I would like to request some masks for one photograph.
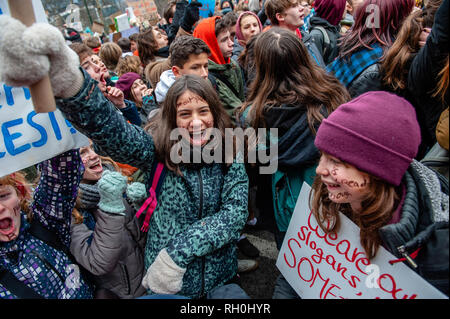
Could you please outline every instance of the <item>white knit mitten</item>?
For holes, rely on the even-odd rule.
[[[183,277],[186,271],[186,268],[182,268],[177,265],[167,253],[166,249],[162,249],[152,264],[148,269],[147,272],[142,281],[142,285],[147,289],[149,289],[155,293],[162,294],[175,294],[181,290],[183,281]]]
[[[58,29],[49,24],[43,23],[36,23],[28,28],[18,20],[5,15],[0,15],[0,80],[11,86],[29,86],[37,82],[48,74],[50,79],[54,95],[57,97],[65,98],[73,96],[79,91],[83,83],[83,75],[79,69],[79,59],[77,54],[66,45],[63,35]]]

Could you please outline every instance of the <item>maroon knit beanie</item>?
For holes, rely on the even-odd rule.
[[[124,94],[124,98],[128,100],[130,100],[131,94],[131,88],[133,84],[137,79],[141,79],[140,75],[136,73],[132,72],[128,72],[128,73],[123,74],[118,80],[115,85],[115,87],[120,89]]]
[[[337,26],[341,20],[342,20],[346,5],[346,0],[316,0],[314,3],[315,11],[317,16],[326,20],[333,26]]]
[[[406,100],[394,94],[381,91],[377,92],[373,91],[364,94],[337,108],[328,118],[323,120],[318,130],[315,142],[317,148],[350,164],[361,170],[377,177],[396,186],[400,185],[402,178],[416,154],[421,140],[419,126],[413,106]]]

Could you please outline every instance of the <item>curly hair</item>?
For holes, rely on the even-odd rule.
[[[140,59],[138,56],[130,55],[129,55],[122,58],[120,58],[116,68],[116,72],[118,76],[119,77],[126,73],[133,72],[142,75],[142,68]]]

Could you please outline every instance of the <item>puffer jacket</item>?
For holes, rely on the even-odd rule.
[[[243,163],[234,163],[225,170],[222,164],[213,163],[196,166],[186,165],[180,166],[182,177],[171,171],[167,172],[158,197],[158,204],[151,218],[147,238],[145,253],[145,269],[151,265],[160,251],[164,248],[176,264],[187,269],[183,279],[182,289],[179,294],[194,298],[202,297],[215,287],[224,284],[237,274],[237,260],[235,244],[246,221],[248,215],[247,206],[248,180]],[[128,164],[139,168],[148,175],[155,159],[155,147],[152,137],[141,128],[129,124],[117,115],[98,89],[95,83],[84,70],[85,81],[79,93],[70,99],[58,99],[57,105],[66,117],[78,130],[91,138],[96,146],[98,152],[107,154],[116,161]]]
[[[0,271],[7,270],[43,298],[48,299],[91,299],[93,295],[93,288],[66,253],[51,246],[36,237],[31,233],[29,224],[22,213],[21,226],[18,238],[10,242],[0,242]],[[58,241],[68,249],[70,244],[70,235],[69,230],[72,212],[75,202],[79,183],[84,170],[78,150],[72,150],[41,163],[41,176],[39,184],[35,191],[31,208],[34,220],[60,239]],[[19,297],[0,283],[0,299],[16,299]]]
[[[379,233],[385,248],[399,258],[404,257],[401,252],[403,247],[408,256],[420,248],[417,256],[414,260],[418,267],[414,269],[411,264],[404,262],[412,269],[442,292],[448,295],[449,287],[449,229],[448,225],[449,215],[449,192],[448,181],[441,175],[437,174],[422,164],[414,160],[405,175],[403,181],[406,186],[406,193],[401,210],[401,216],[398,223],[389,224],[379,229]]]
[[[135,210],[124,201],[126,205],[125,216],[110,214],[99,209],[81,210],[85,218],[85,223],[77,224],[72,221],[71,228],[71,234],[72,240],[70,249],[77,262],[92,274],[97,288],[104,288],[110,290],[122,299],[136,298],[145,294],[145,289],[141,284],[144,273],[144,258],[145,236],[140,230],[140,226],[135,214]]]
[[[169,89],[173,84],[175,82],[176,78],[172,70],[166,70],[168,71],[164,71],[161,75],[160,80],[156,86],[155,93],[156,100],[158,104],[162,104]]]

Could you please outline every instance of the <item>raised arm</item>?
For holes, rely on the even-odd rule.
[[[117,161],[141,168],[151,165],[154,154],[154,148],[152,138],[138,127],[127,123],[124,117],[116,112],[112,105],[103,95],[97,87],[97,82],[89,77],[87,73],[79,68],[79,59],[77,54],[67,46],[61,32],[50,24],[37,23],[27,28],[20,22],[8,16],[0,15],[0,43],[9,43],[0,47],[0,77],[7,84],[13,86],[29,86],[48,74],[52,85],[53,93],[57,98],[57,105],[72,124],[80,131],[92,139],[101,150]],[[13,48],[21,47],[20,53]]]
[[[101,152],[108,155],[115,161],[144,169],[151,166],[154,155],[154,145],[151,136],[138,126],[127,123],[124,117],[117,113],[116,111],[98,88],[95,80],[91,79],[85,71],[80,69],[83,73],[85,79],[79,92],[73,97],[66,99],[57,99],[57,106],[74,127],[87,136],[95,143],[96,148],[99,148]]]
[[[84,167],[78,150],[72,150],[40,163],[39,165],[41,172],[40,181],[34,193],[31,208],[34,219],[59,236],[63,244],[69,247],[70,243],[70,234],[69,232],[71,220],[71,216],[77,196],[79,184],[84,171]]]

